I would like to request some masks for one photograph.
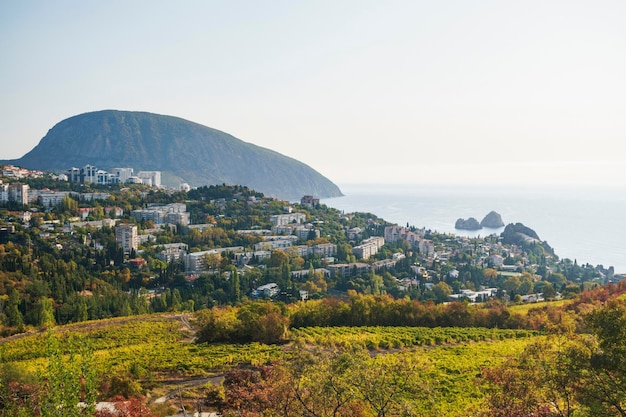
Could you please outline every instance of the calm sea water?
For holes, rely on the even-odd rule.
[[[348,212],[358,211],[372,213],[388,221],[402,225],[406,224],[439,232],[467,236],[483,236],[495,233],[500,234],[503,229],[482,229],[478,231],[461,231],[454,228],[456,219],[473,217],[480,221],[492,210],[500,214],[505,224],[519,222],[534,230],[542,240],[546,241],[552,246],[559,257],[575,260],[580,264],[614,266],[617,273],[626,273],[626,188],[613,188],[523,187],[434,186],[424,185],[338,184],[345,196],[321,200],[323,204]]]

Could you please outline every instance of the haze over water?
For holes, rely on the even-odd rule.
[[[615,273],[626,273],[626,222],[623,217],[626,212],[626,188],[552,187],[450,186],[383,184],[338,184],[346,196],[322,200],[323,204],[348,212],[370,212],[388,221],[402,225],[406,224],[443,233],[452,233],[463,236],[484,236],[494,233],[500,234],[503,229],[483,229],[476,231],[456,230],[454,226],[456,219],[473,217],[480,221],[492,210],[500,214],[504,223],[522,223],[536,232],[542,240],[546,241],[552,246],[559,257],[575,260],[580,264],[615,266]]]

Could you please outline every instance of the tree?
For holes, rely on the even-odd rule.
[[[545,300],[550,300],[555,298],[557,293],[556,290],[552,284],[552,283],[548,282],[543,286],[542,290],[543,296]]]
[[[435,297],[436,302],[441,303],[448,301],[449,297],[452,293],[452,288],[448,284],[443,281],[439,282],[432,287],[432,291]]]
[[[517,294],[521,283],[518,277],[514,276],[513,276],[504,281],[502,287],[507,293],[512,300],[514,296],[516,294]]]
[[[36,304],[37,320],[37,325],[44,328],[55,325],[54,311],[52,301],[49,297],[40,297]]]
[[[419,375],[425,372],[428,368],[426,363],[417,362],[413,359],[404,355],[390,354],[371,357],[367,351],[361,350],[350,354],[352,362],[350,383],[357,399],[361,402],[377,417],[408,415],[412,407],[408,399],[412,401],[425,401],[429,398],[430,388],[420,380]]]
[[[19,293],[17,289],[13,288],[10,293],[7,301],[6,310],[6,314],[8,321],[8,325],[18,327],[23,325],[23,317],[19,309],[19,305],[20,301]]]
[[[285,316],[279,306],[272,302],[250,302],[242,305],[236,313],[237,319],[239,320],[238,329],[238,340],[243,342],[254,341],[268,344],[272,344],[284,342],[287,338],[289,323],[289,318]]]
[[[229,296],[231,302],[235,303],[239,303],[241,300],[241,294],[240,281],[239,274],[236,268],[232,267],[231,268],[229,283]]]
[[[301,411],[296,415],[307,415],[313,417],[333,417],[347,415],[355,415],[351,411],[355,409],[353,392],[349,384],[352,359],[349,354],[338,351],[317,351],[313,354],[300,350],[295,357],[289,368],[293,394],[297,407]]]
[[[488,397],[489,416],[507,416],[605,416],[626,416],[626,301],[615,299],[585,315],[583,320],[591,334],[575,334],[571,331],[561,334],[554,334],[529,345],[519,357],[500,367],[485,370],[484,376],[495,385]]]
[[[63,343],[55,336],[48,332],[47,341],[47,364],[44,379],[40,405],[41,417],[62,417],[91,416],[95,413],[96,393],[96,381],[97,377],[95,364],[93,360],[93,352],[85,340],[81,338],[65,339]]]
[[[585,371],[583,375],[584,382],[578,388],[578,400],[592,410],[593,415],[613,415],[626,416],[626,301],[615,299],[608,302],[606,306],[591,312],[585,317],[585,321],[597,339],[597,346],[593,346],[590,355],[575,358],[585,366]]]
[[[217,253],[208,253],[204,255],[203,259],[207,270],[212,271],[216,271],[220,267],[222,258],[221,254]]]

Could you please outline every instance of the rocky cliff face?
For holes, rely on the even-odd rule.
[[[534,245],[539,245],[543,247],[546,253],[554,255],[554,251],[547,242],[541,240],[536,232],[532,229],[520,223],[512,223],[507,225],[501,235],[503,244],[515,244],[522,247],[528,247]]]
[[[117,167],[130,167],[136,170],[162,170],[164,185],[177,186],[182,182],[189,183],[192,187],[218,184],[243,185],[270,196],[292,201],[298,200],[304,195],[311,195],[321,198],[341,196],[341,192],[335,184],[307,165],[271,150],[245,142],[226,133],[176,117],[140,112],[106,110],[78,115],[62,121],[53,127],[34,149],[20,159],[6,162],[32,169],[56,172],[63,172],[74,166],[79,167],[89,164],[105,170]]]

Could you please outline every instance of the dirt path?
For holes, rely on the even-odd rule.
[[[171,389],[166,395],[157,398],[153,401],[155,404],[159,404],[164,403],[171,400],[176,400],[179,396],[179,390],[184,390],[197,387],[210,383],[214,385],[219,385],[223,379],[223,374],[208,377],[190,378],[186,380],[176,381],[164,381],[164,385],[176,385],[176,388]]]

